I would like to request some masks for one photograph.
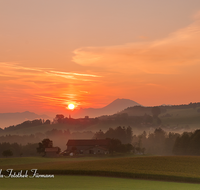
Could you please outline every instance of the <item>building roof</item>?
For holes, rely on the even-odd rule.
[[[84,150],[94,150],[98,149],[106,151],[108,151],[108,148],[106,148],[99,146],[93,146],[95,147],[91,147]]]
[[[60,149],[57,147],[54,147],[50,148],[45,148],[45,152],[56,152]]]
[[[83,140],[68,140],[67,145],[68,146],[108,146],[110,141],[109,139],[85,139]]]

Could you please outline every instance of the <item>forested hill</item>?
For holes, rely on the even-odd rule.
[[[161,114],[163,114],[167,112],[167,111],[176,110],[187,110],[192,108],[193,109],[200,113],[200,102],[196,103],[185,104],[177,105],[163,105],[157,106],[155,107],[159,107],[161,111]],[[118,113],[119,114],[126,113],[130,115],[139,116],[141,116],[145,114],[150,114],[151,116],[152,112],[152,107],[136,106],[132,107],[129,107]]]
[[[26,111],[24,112],[8,113],[0,113],[0,128],[2,128],[10,126],[19,124],[27,120],[42,119],[47,119],[50,117],[46,115],[39,115],[32,112]]]
[[[53,139],[57,145],[62,146],[65,141],[69,137],[73,139],[91,139],[97,131],[102,130],[102,132],[109,131],[110,128],[123,127],[131,127],[134,134],[141,134],[144,130],[148,134],[152,133],[158,128],[160,128],[166,132],[180,133],[193,131],[200,128],[200,103],[191,103],[187,105],[162,106],[152,107],[144,107],[140,106],[130,107],[116,114],[110,115],[106,115],[96,118],[90,118],[88,117],[76,119],[72,118],[59,114],[55,116],[54,120],[49,120],[37,119],[30,121],[25,121],[20,124],[11,126],[0,130],[0,142],[8,142],[13,143],[14,137],[16,135],[21,137],[16,141],[23,143],[25,139],[29,139],[29,141],[33,143],[38,142],[38,139],[42,139],[47,137]],[[61,143],[61,137],[63,138]]]
[[[200,103],[191,103],[187,105],[158,106],[156,107],[148,107],[138,106],[130,107],[116,114],[110,115],[106,115],[96,118],[90,118],[88,117],[76,119],[67,117],[61,114],[56,116],[54,120],[48,120],[38,119],[30,121],[26,121],[22,123],[17,125],[13,125],[4,129],[0,131],[2,135],[7,134],[34,134],[40,132],[44,133],[45,132],[54,129],[62,130],[81,131],[98,131],[99,129],[106,130],[111,127],[124,126],[130,126],[134,129],[139,131],[148,130],[155,128],[160,127],[167,131],[174,131],[181,132],[185,130],[190,131],[200,128]]]

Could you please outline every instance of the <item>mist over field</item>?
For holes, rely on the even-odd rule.
[[[177,146],[178,139],[184,138],[184,134],[190,138],[193,143],[192,137],[198,135],[197,129],[199,128],[200,120],[200,103],[191,103],[186,105],[165,105],[153,107],[145,107],[140,105],[130,106],[124,105],[125,109],[118,111],[110,115],[103,115],[99,117],[91,118],[88,116],[81,118],[74,118],[71,116],[66,116],[62,114],[58,114],[52,119],[40,119],[28,120],[18,124],[10,126],[0,130],[0,143],[16,143],[25,146],[29,143],[34,144],[36,148],[38,143],[47,138],[52,140],[54,146],[60,147],[62,151],[67,149],[66,145],[69,139],[104,139],[108,138],[120,140],[122,144],[130,143],[133,147],[136,154],[154,154],[158,155],[191,154],[199,154],[194,152],[194,153],[182,150],[182,153]],[[126,101],[123,99],[119,99],[111,104],[113,107],[117,107],[121,102],[120,107]],[[36,151],[30,154],[37,155]],[[16,150],[15,156],[19,156]],[[189,148],[190,144],[188,140],[187,140]],[[24,113],[29,114],[29,111]]]

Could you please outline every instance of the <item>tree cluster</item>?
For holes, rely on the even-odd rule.
[[[124,144],[123,145],[119,139],[110,139],[109,150],[110,153],[118,152],[119,153],[125,153],[129,152],[133,150],[133,147],[130,143]]]
[[[47,148],[53,148],[53,141],[47,138],[45,139],[43,139],[41,143],[40,141],[38,144],[37,151],[39,154],[43,154],[44,157],[46,153],[45,150]],[[59,154],[61,150],[58,146],[58,150],[57,154]]]
[[[179,134],[175,133],[171,133],[171,132],[167,134],[162,128],[156,128],[153,133],[149,133],[148,136],[145,130],[142,134],[138,135],[134,135],[133,138],[133,146],[134,146],[137,153],[144,153],[144,150],[146,154],[163,155],[171,155],[174,153],[172,152],[174,145],[175,141]]]
[[[37,151],[40,155],[42,152],[45,156],[45,148],[52,148],[53,146],[53,141],[51,141],[51,140],[47,138],[48,139],[43,139],[41,143],[40,141],[38,144]]]
[[[10,143],[12,144],[5,142],[4,143],[0,143],[0,156],[6,156],[4,157],[13,156],[17,157],[24,156],[38,156],[38,154],[36,150],[36,149],[38,145],[37,143],[33,144],[29,143],[26,145],[21,145],[17,143]]]
[[[129,127],[124,127],[118,126],[120,127],[114,128],[116,129],[110,128],[104,133],[104,132],[100,130],[100,131],[95,133],[94,138],[101,139],[109,138],[112,139],[116,139],[120,140],[123,144],[131,143],[132,141],[132,129],[129,125]]]
[[[193,132],[185,132],[181,135],[178,136],[176,140],[174,145],[173,152],[176,155],[200,155],[200,130],[197,130]]]
[[[74,118],[69,117],[65,117],[65,116],[61,114],[57,114],[53,121],[54,124],[64,124],[79,125],[83,125],[81,126],[88,125],[92,125],[98,123],[98,118],[90,118],[86,116],[85,118],[74,119]]]
[[[123,143],[124,144],[132,144],[133,148],[133,152],[137,154],[141,154],[148,153],[146,154],[165,155],[171,155],[173,154],[172,149],[173,151],[174,144],[179,134],[171,132],[167,134],[162,128],[156,128],[153,132],[148,134],[144,131],[142,134],[138,135],[133,135],[132,128],[130,127],[122,127],[120,126],[116,128],[115,129],[111,128],[105,132],[101,131],[95,133],[94,138],[101,139],[109,138],[112,139],[117,139]],[[118,143],[117,140],[116,143]]]

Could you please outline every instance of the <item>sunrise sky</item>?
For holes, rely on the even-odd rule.
[[[187,104],[191,102],[200,102],[200,90],[199,86],[200,76],[200,0],[96,0],[0,0],[0,113],[13,112],[32,111],[36,113],[63,112],[70,103],[74,103],[76,108],[103,107],[118,98],[125,98],[133,100],[145,106],[151,106],[165,104]]]

